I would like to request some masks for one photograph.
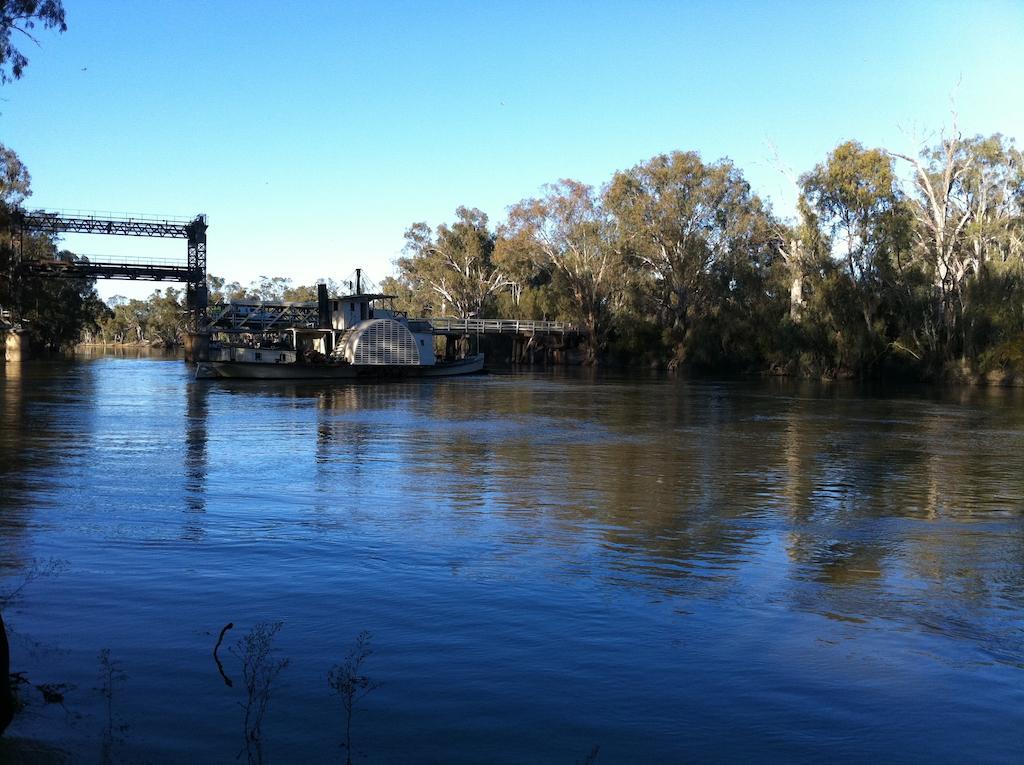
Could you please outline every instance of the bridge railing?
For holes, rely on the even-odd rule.
[[[198,237],[206,231],[207,223],[205,215],[198,215],[189,220],[166,216],[101,215],[93,213],[77,215],[44,210],[20,210],[15,217],[22,229],[56,234],[65,233],[75,233],[162,238],[185,238],[199,242]]]
[[[118,211],[109,211],[63,208],[48,208],[50,209],[29,210],[25,211],[30,215],[35,215],[62,218],[89,219],[108,221],[128,222],[167,223],[187,224],[195,219],[197,215],[164,215]]]
[[[436,333],[497,334],[582,334],[580,328],[574,324],[558,321],[503,319],[468,319],[438,317],[422,320],[429,322]]]
[[[159,266],[167,266],[184,268],[188,267],[187,259],[179,258],[156,258],[136,256],[81,254],[76,254],[75,260],[63,260],[59,255],[54,256],[53,261],[71,264],[98,265],[113,265],[118,266],[123,265],[144,266],[148,265]]]

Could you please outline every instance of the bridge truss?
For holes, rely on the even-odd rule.
[[[290,328],[316,328],[319,324],[319,310],[316,303],[273,303],[258,301],[241,301],[226,303],[217,303],[209,307],[208,320],[205,328],[211,331],[241,333],[254,333],[273,332]]]
[[[106,214],[39,211],[20,211],[14,215],[15,226],[23,232],[36,232],[48,234],[75,233],[156,238],[184,239],[187,243],[186,258],[182,261],[162,259],[93,257],[45,260],[27,259],[19,252],[15,269],[18,275],[30,275],[46,277],[75,277],[182,282],[186,284],[186,305],[192,315],[194,327],[202,325],[208,306],[207,275],[207,218],[202,214],[190,219]]]

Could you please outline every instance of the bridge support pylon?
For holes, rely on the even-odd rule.
[[[197,332],[189,331],[185,337],[185,357],[187,362],[194,362],[209,361],[209,356],[210,342],[211,334],[208,332]]]

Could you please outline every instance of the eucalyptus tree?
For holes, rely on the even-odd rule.
[[[968,281],[980,275],[986,265],[998,268],[1004,264],[1017,265],[1023,256],[1021,212],[1024,199],[1024,173],[1020,154],[1011,141],[999,135],[964,140],[956,131],[955,126],[950,136],[942,139],[938,146],[925,148],[918,157],[892,152],[892,156],[905,160],[913,171],[913,194],[910,201],[916,224],[916,239],[923,263],[930,271],[941,308],[943,338],[949,355],[967,350],[965,320]]]
[[[963,179],[971,211],[971,220],[966,229],[967,240],[976,272],[967,276],[962,296],[963,322],[963,357],[986,371],[1008,366],[1018,373],[1024,362],[1024,206],[1024,158],[1011,139],[996,135],[987,138],[977,137],[963,143],[974,161]]]
[[[28,171],[15,152],[0,144],[0,307],[15,310],[23,321],[31,343],[40,348],[58,350],[77,342],[83,331],[95,330],[99,319],[106,311],[95,292],[93,278],[56,279],[30,277],[17,273],[17,259],[74,261],[78,257],[71,252],[58,250],[56,237],[43,233],[22,232],[11,217],[31,194],[31,180]]]
[[[21,206],[26,198],[31,194],[31,180],[27,169],[14,151],[0,143],[0,237],[0,265],[5,281],[0,283],[0,305],[11,302],[13,298],[9,293],[11,275],[9,271],[16,244],[16,229],[11,219],[11,214]]]
[[[603,207],[600,196],[593,187],[574,180],[565,179],[545,187],[543,197],[522,200],[510,209],[503,239],[499,244],[499,255],[507,260],[531,262],[551,272],[570,295],[571,314],[588,332],[587,363],[596,363],[600,352],[606,344],[613,303],[623,284],[622,257],[614,242],[614,223]]]
[[[542,284],[550,284],[551,275],[527,231],[510,217],[497,228],[494,255],[494,262],[508,281],[507,299],[502,300],[502,309],[511,308],[518,316],[530,301],[531,294]],[[510,214],[514,208],[523,204],[522,202],[509,209]]]
[[[292,280],[286,277],[261,275],[259,278],[250,285],[250,290],[258,300],[269,302],[280,302],[285,299],[285,293],[292,289]]]
[[[12,214],[31,193],[29,173],[15,152],[0,143],[0,309],[10,309],[19,302],[19,297],[16,293],[15,280],[13,270],[18,239],[17,230],[12,221]]]
[[[432,302],[430,294],[413,289],[405,279],[388,276],[380,281],[380,289],[382,293],[393,296],[396,309],[404,312],[410,317],[421,317],[427,315]]]
[[[913,183],[916,193],[910,200],[916,223],[916,238],[924,263],[931,273],[940,304],[943,343],[951,353],[957,344],[963,310],[963,287],[967,276],[976,270],[976,264],[967,245],[967,230],[972,214],[964,181],[974,160],[964,148],[960,137],[955,130],[952,137],[942,140],[939,147],[924,149],[918,158],[896,153],[891,154],[908,162],[914,170]]]
[[[971,220],[967,228],[967,238],[979,267],[989,264],[1008,263],[1019,264],[1024,257],[1024,156],[1011,139],[997,134],[986,138],[979,137],[963,142],[973,161],[963,179],[971,214]]]
[[[4,145],[0,143],[0,202],[7,208],[18,208],[30,194],[31,180],[28,171],[16,153]]]
[[[220,277],[209,274],[207,278],[207,284],[209,292],[209,299],[211,304],[217,303],[239,301],[257,301],[261,299],[260,294],[261,284],[257,282],[250,282],[249,286],[244,286],[238,281],[227,282],[225,278]],[[267,280],[268,278],[264,276],[260,280]]]
[[[162,292],[158,289],[154,291],[147,300],[148,306],[147,329],[150,341],[167,347],[173,347],[180,343],[186,332],[187,310],[182,299],[184,296],[182,290],[169,287]]]
[[[806,196],[801,193],[797,204],[798,220],[791,224],[776,223],[776,245],[786,271],[785,275],[789,288],[789,317],[792,322],[799,323],[803,319],[807,300],[806,293],[808,280],[813,277],[820,276],[821,266],[828,256],[827,246],[822,234],[818,218],[808,202]]]
[[[405,233],[407,255],[397,261],[400,276],[413,290],[431,293],[440,304],[434,307],[434,313],[440,316],[453,311],[460,318],[481,316],[488,310],[495,295],[510,286],[510,280],[494,262],[495,236],[488,226],[488,217],[481,210],[459,207],[456,212],[457,219],[452,225],[440,224],[433,232],[425,222],[414,223]]]
[[[908,204],[899,190],[891,156],[883,150],[865,148],[856,141],[848,141],[836,147],[824,161],[800,179],[808,203],[821,225],[833,255],[845,276],[846,284],[834,273],[823,286],[829,294],[822,296],[828,315],[820,318],[830,324],[830,333],[837,345],[837,364],[864,372],[882,360],[894,349],[910,347],[896,339],[893,318],[894,306],[918,305],[907,291],[907,285],[914,282],[910,259],[912,220]],[[935,344],[920,336],[914,343],[930,347]],[[916,317],[927,325],[929,316]],[[911,350],[920,358],[920,352]]]
[[[38,24],[46,29],[56,29],[60,32],[66,32],[65,12],[61,0],[0,0],[0,84],[8,83],[21,77],[25,68],[28,64],[28,60],[12,39],[12,34],[17,33],[36,45],[40,44],[32,32]]]
[[[650,279],[662,323],[666,327],[675,352],[671,367],[685,361],[694,323],[716,311],[722,281],[720,277],[745,259],[765,255],[768,241],[767,211],[737,168],[727,159],[706,165],[695,151],[659,155],[624,172],[616,173],[605,193],[605,203],[616,219],[622,249]],[[725,277],[726,287],[735,286],[730,276]]]
[[[19,316],[23,322],[32,347],[53,351],[65,349],[79,342],[83,334],[94,334],[102,317],[108,312],[96,293],[93,279],[80,277],[70,278],[21,278]],[[42,259],[74,262],[78,257],[69,251],[58,251],[52,237],[40,234],[25,234],[20,245],[25,259]]]
[[[856,141],[848,141],[836,147],[826,160],[801,178],[804,193],[818,218],[829,230],[833,238],[833,245],[843,259],[849,276],[854,283],[867,286],[877,281],[886,253],[887,240],[883,233],[888,221],[899,206],[899,195],[891,158],[881,149],[866,149]]]
[[[131,299],[111,306],[106,316],[99,321],[100,337],[106,342],[120,343],[143,342],[147,339],[149,320],[152,310],[150,302],[153,296],[148,300]]]

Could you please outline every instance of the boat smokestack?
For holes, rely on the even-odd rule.
[[[320,282],[317,286],[317,292],[319,323],[319,327],[323,329],[331,328],[332,324],[327,285]]]

